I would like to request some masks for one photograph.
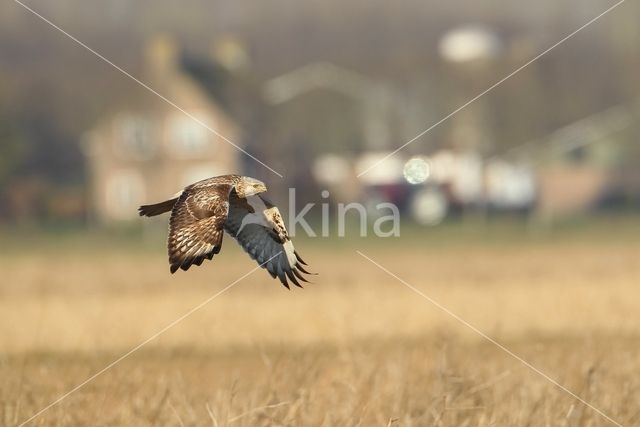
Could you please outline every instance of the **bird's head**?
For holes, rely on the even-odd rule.
[[[266,185],[262,182],[256,179],[249,177],[243,177],[240,182],[236,186],[236,191],[238,196],[244,198],[267,191]]]

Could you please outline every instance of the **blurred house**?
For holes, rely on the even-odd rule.
[[[537,160],[536,171],[539,193],[536,213],[543,219],[550,219],[580,214],[597,208],[609,198],[620,198],[637,197],[637,174],[627,173],[638,169],[634,161],[630,162],[625,160],[634,158],[630,140],[624,137],[624,131],[634,123],[634,111],[626,106],[616,106],[577,121],[555,131],[545,140],[532,142],[534,146],[539,145],[538,149],[527,154]]]
[[[238,171],[240,165],[239,150],[212,131],[213,130],[236,144],[240,138],[238,126],[216,100],[195,80],[183,68],[179,49],[173,40],[166,36],[155,36],[147,46],[145,72],[139,79],[185,111],[184,112],[144,90],[136,91],[129,103],[113,107],[86,136],[84,145],[91,191],[91,209],[96,220],[102,224],[131,220],[137,217],[137,208],[140,204],[162,200],[167,198],[188,184],[208,177]]]
[[[395,89],[385,82],[375,80],[365,75],[329,62],[314,62],[290,71],[264,82],[264,96],[269,103],[275,105],[282,104],[317,90],[327,90],[342,94],[352,100],[360,111],[360,119],[364,143],[368,149],[382,149],[387,147],[390,142],[390,119],[393,108]]]

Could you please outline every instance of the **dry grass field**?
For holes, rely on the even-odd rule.
[[[35,426],[605,426],[612,423],[354,252],[359,250],[553,378],[624,426],[640,425],[640,229],[633,219],[619,221],[584,224],[539,236],[517,226],[488,228],[478,232],[456,231],[455,227],[409,232],[401,239],[298,240],[301,253],[320,275],[306,289],[287,291],[261,271],[256,271],[29,423]],[[160,236],[146,241],[75,237],[28,238],[6,235],[0,242],[0,426],[15,426],[252,269],[254,265],[229,238],[219,258],[187,273],[169,274]]]

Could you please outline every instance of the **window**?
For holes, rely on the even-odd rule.
[[[589,158],[589,147],[582,145],[578,145],[580,146],[573,147],[569,150],[564,153],[565,158],[569,161],[576,164],[581,164],[586,162]]]
[[[182,114],[180,115],[173,115],[168,122],[168,143],[171,150],[177,157],[188,158],[196,157],[209,151],[211,142],[210,133],[206,126],[210,127],[210,121],[203,115],[193,115],[199,120],[194,120],[194,118]]]
[[[108,178],[106,192],[106,208],[108,216],[113,219],[122,220],[134,219],[137,215],[137,208],[144,202],[146,190],[143,179],[139,172],[132,170],[122,170],[112,173]]]
[[[147,160],[153,155],[154,147],[151,137],[151,127],[149,121],[141,117],[132,116],[122,117],[119,121],[119,142],[118,146],[120,154],[127,158],[132,158],[138,160]]]

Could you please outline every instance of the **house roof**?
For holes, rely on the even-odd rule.
[[[134,112],[148,114],[164,114],[168,111],[174,111],[178,113],[182,111],[190,113],[205,109],[210,111],[223,121],[237,133],[239,129],[235,121],[230,115],[221,91],[214,91],[210,89],[211,79],[205,82],[201,80],[185,66],[184,55],[177,43],[169,35],[155,35],[147,44],[145,48],[143,65],[139,67],[138,83],[129,81],[127,86],[115,85],[114,90],[122,92],[115,96],[113,102],[101,115],[93,129],[94,132],[105,126],[109,126],[114,117],[127,112]],[[221,94],[219,100],[217,94]]]

